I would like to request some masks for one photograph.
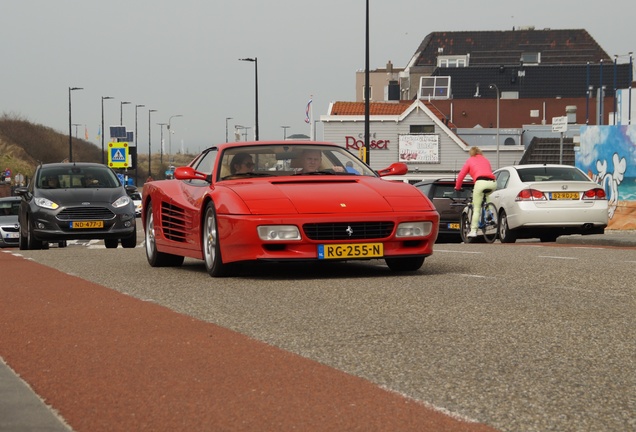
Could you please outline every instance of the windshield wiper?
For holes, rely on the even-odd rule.
[[[243,178],[262,177],[266,177],[273,176],[276,174],[264,173],[260,172],[256,173],[254,172],[251,172],[247,173],[238,173],[232,174],[222,177],[221,181],[222,180],[230,179]]]

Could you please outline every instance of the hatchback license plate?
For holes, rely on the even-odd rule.
[[[455,230],[459,230],[460,228],[460,224],[458,223],[448,223],[448,229]]]
[[[69,225],[73,229],[88,229],[103,228],[105,222],[101,221],[74,221]]]
[[[338,244],[318,245],[318,259],[324,259],[366,258],[383,257],[383,243],[360,243],[358,244]]]
[[[552,200],[578,200],[579,198],[579,193],[577,192],[552,192],[550,195]]]

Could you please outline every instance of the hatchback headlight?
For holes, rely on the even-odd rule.
[[[123,207],[127,205],[131,202],[131,200],[127,195],[119,198],[114,202],[112,203],[113,207],[118,208]]]
[[[421,237],[428,236],[431,232],[434,225],[430,222],[405,222],[399,224],[396,233],[396,238]]]
[[[279,241],[300,240],[301,238],[300,233],[297,227],[293,225],[273,225],[269,226],[261,226],[257,227],[259,238],[264,241]]]
[[[35,198],[34,201],[36,205],[43,208],[55,210],[60,206],[58,204],[48,199],[39,197],[41,198]]]

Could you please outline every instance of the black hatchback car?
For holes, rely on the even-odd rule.
[[[107,166],[95,163],[53,163],[38,166],[28,187],[16,188],[16,193],[22,197],[19,215],[20,228],[19,243],[20,249],[47,249],[50,241],[62,243],[67,240],[84,239],[103,239],[107,248],[116,248],[121,240],[123,248],[132,248],[136,246],[136,234],[135,211],[133,203],[114,171]]]
[[[435,179],[427,179],[413,185],[431,200],[440,216],[438,242],[446,241],[455,242],[461,242],[461,217],[462,211],[471,195],[474,183],[473,181],[465,180],[462,185],[462,191],[455,191],[454,188],[456,179],[452,178],[439,178]]]

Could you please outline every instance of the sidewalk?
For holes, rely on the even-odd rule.
[[[555,243],[560,244],[576,244],[590,246],[605,246],[628,247],[636,247],[636,230],[609,230],[605,229],[605,234],[583,235],[560,236]]]

